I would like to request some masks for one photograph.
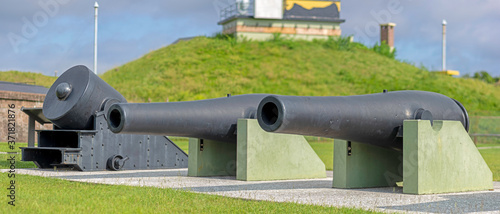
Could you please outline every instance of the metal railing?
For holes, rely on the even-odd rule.
[[[224,20],[233,16],[239,16],[237,15],[248,16],[253,16],[254,14],[254,0],[251,0],[247,1],[237,2],[225,8],[220,11],[220,21]]]

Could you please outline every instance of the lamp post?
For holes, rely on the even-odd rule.
[[[94,39],[94,69],[93,69],[95,74],[97,74],[97,41],[98,23],[98,8],[99,6],[97,2],[96,1],[94,5],[95,13],[95,25],[94,32],[95,30]]]
[[[443,19],[442,24],[442,57],[442,71],[445,71],[446,69],[446,27],[447,23],[446,20]]]

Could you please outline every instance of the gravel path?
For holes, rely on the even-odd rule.
[[[17,173],[59,178],[75,181],[110,184],[141,186],[152,186],[166,188],[182,189],[197,192],[249,199],[277,201],[281,202],[285,201],[321,205],[355,207],[387,212],[399,212],[412,213],[417,212],[440,213],[468,213],[472,212],[491,213],[500,213],[500,182],[494,182],[494,191],[484,191],[460,193],[425,195],[414,195],[402,194],[402,188],[394,188],[340,189],[332,188],[332,171],[327,172],[327,178],[319,179],[286,180],[276,181],[239,181],[232,177],[187,177],[187,169],[138,170],[126,171],[103,171],[95,172],[61,171],[30,169],[17,169]]]

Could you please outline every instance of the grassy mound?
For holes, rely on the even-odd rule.
[[[418,68],[412,65],[398,61],[377,53],[359,44],[333,41],[292,41],[277,39],[267,42],[243,42],[237,43],[230,39],[222,39],[199,37],[189,41],[184,41],[149,53],[141,58],[111,70],[102,75],[103,79],[113,86],[132,102],[146,102],[183,101],[222,97],[228,94],[267,93],[287,95],[314,96],[331,96],[364,94],[382,92],[384,88],[390,91],[399,90],[420,90],[437,92],[461,101],[472,115],[500,115],[500,90],[495,85],[472,79],[456,78],[430,72],[424,68]]]
[[[285,40],[278,37],[271,41],[263,42],[249,41],[237,43],[232,39],[198,37],[189,41],[184,41],[153,51],[138,59],[106,72],[101,77],[125,96],[130,102],[146,102],[183,101],[222,97],[228,94],[268,93],[287,95],[314,96],[335,96],[377,93],[386,89],[390,91],[401,90],[420,90],[437,92],[458,100],[466,107],[471,115],[500,115],[500,91],[498,86],[474,79],[456,78],[434,73],[422,68],[393,59],[357,43],[346,42],[346,39],[313,41],[295,41]],[[48,87],[54,82],[56,78],[33,73],[10,71],[0,73],[0,81],[22,82],[41,85]]]
[[[25,72],[15,71],[6,71],[4,72],[0,72],[0,81],[14,82],[18,83],[22,83],[36,85],[40,85],[48,88],[54,83],[57,78],[56,77],[46,76],[42,74],[38,73]]]

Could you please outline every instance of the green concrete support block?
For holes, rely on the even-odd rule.
[[[236,144],[191,138],[189,140],[188,171],[188,176],[234,176],[236,173]]]
[[[237,125],[237,170],[236,179],[241,180],[251,181],[260,180],[304,179],[311,178],[326,178],[325,165],[310,146],[303,136],[295,135],[269,133],[261,129],[256,119],[239,119]]]
[[[333,181],[333,188],[362,188],[375,187],[396,186],[396,182],[402,181],[402,177],[401,173],[402,169],[402,152],[366,144],[354,142],[350,142],[350,152],[348,149],[349,145],[348,141],[334,139],[334,158]]]
[[[467,133],[460,122],[456,121],[434,121],[432,127],[429,120],[406,120],[403,126],[403,155],[404,173],[403,192],[413,194],[428,194],[493,189],[493,180],[492,173]]]

